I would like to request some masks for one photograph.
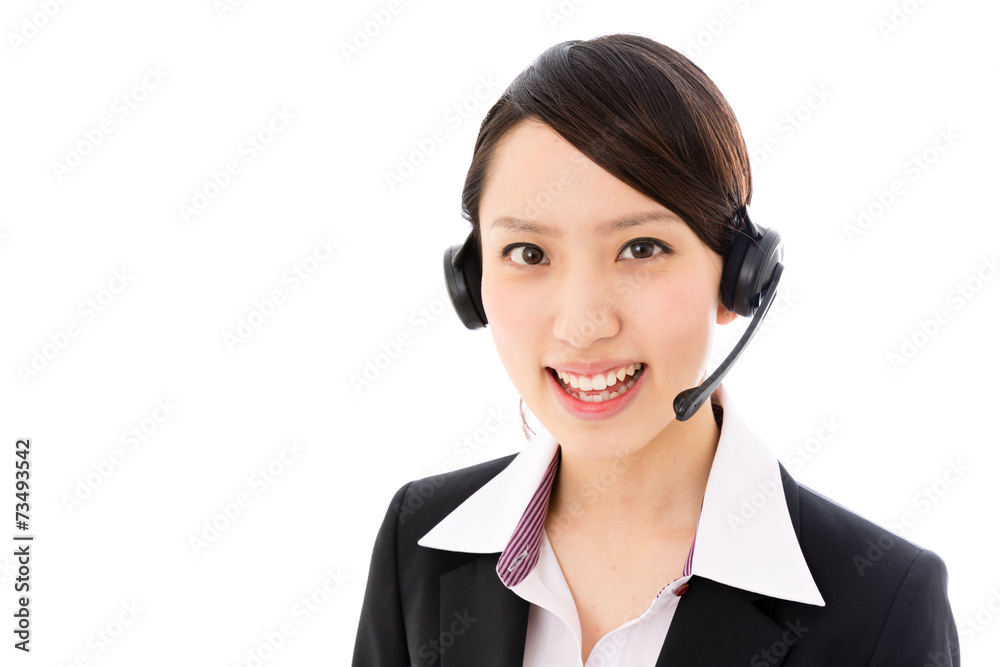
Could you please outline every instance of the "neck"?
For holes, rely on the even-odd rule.
[[[674,420],[641,449],[627,456],[608,460],[583,459],[562,449],[559,469],[553,484],[546,521],[547,532],[564,531],[590,536],[593,541],[605,541],[610,544],[632,544],[637,538],[689,540],[695,531],[708,478],[720,435],[710,403],[706,404],[685,422]]]

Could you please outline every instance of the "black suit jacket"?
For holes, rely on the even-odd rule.
[[[783,488],[794,530],[811,572],[826,603],[823,607],[768,597],[693,575],[678,605],[657,662],[657,667],[824,667],[960,667],[957,631],[947,595],[947,571],[942,558],[868,521],[796,481],[779,462]],[[419,546],[416,541],[512,461],[515,454],[409,483],[396,492],[375,541],[352,662],[354,667],[466,666],[522,666],[530,604],[502,585],[495,569],[500,554],[457,553]]]

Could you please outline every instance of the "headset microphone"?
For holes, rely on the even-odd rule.
[[[775,266],[772,278],[763,296],[763,303],[754,315],[748,327],[734,349],[730,353],[716,371],[699,386],[683,391],[674,398],[673,406],[677,419],[681,421],[685,421],[698,410],[719,384],[742,353],[744,349],[755,334],[760,324],[773,302],[776,292],[777,285],[784,267],[779,261]]]
[[[682,392],[675,397],[673,407],[678,420],[685,421],[696,412],[711,395],[739,357],[756,332],[774,300],[778,283],[783,270],[783,244],[776,229],[755,225],[750,219],[745,207],[741,206],[734,215],[734,227],[737,231],[730,251],[725,260],[722,276],[721,293],[723,304],[730,310],[742,316],[752,316],[751,322],[736,346],[715,372],[700,385]],[[473,230],[462,245],[454,245],[446,249],[444,256],[444,269],[449,295],[457,313],[467,328],[474,329],[487,326],[487,321],[481,298],[482,259],[477,236]]]

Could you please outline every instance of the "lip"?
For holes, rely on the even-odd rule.
[[[584,402],[568,394],[547,367],[544,370],[550,385],[563,406],[571,415],[584,420],[597,420],[609,418],[624,410],[634,399],[644,383],[644,379],[648,372],[648,366],[644,366],[644,370],[631,389],[624,394],[610,400],[597,403]]]

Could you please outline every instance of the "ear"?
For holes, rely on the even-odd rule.
[[[721,300],[720,300],[717,313],[717,323],[721,325],[729,324],[740,316],[736,312],[728,310]]]

